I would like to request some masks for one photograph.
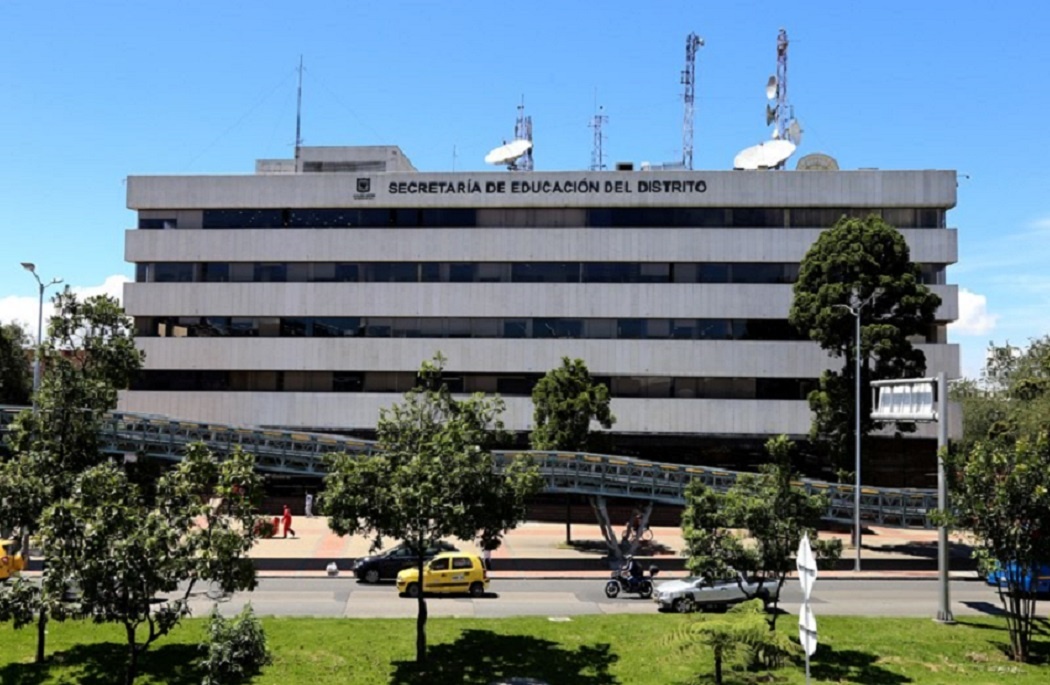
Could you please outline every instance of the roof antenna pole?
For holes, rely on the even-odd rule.
[[[688,170],[693,170],[694,103],[695,95],[695,69],[696,55],[699,48],[704,46],[704,39],[691,32],[687,37],[686,44],[686,63],[681,75],[681,83],[685,86],[683,95],[684,107],[682,162],[683,167]]]
[[[524,95],[522,95],[521,103],[518,107],[518,116],[516,120],[514,136],[515,140],[525,140],[532,143],[533,139],[532,132],[532,121],[531,116],[524,115]],[[517,163],[515,168],[522,171],[533,171],[533,157],[532,146],[530,145],[527,151]]]
[[[302,145],[301,132],[301,114],[302,92],[303,58],[300,54],[300,61],[298,71],[298,85],[295,140],[295,169],[297,173],[301,171],[300,164],[300,150]]]
[[[789,44],[786,29],[780,28],[777,39],[777,82],[778,86],[776,101],[777,113],[775,127],[774,138],[784,139],[787,132],[787,121],[793,116],[788,100],[787,61]]]
[[[602,106],[596,106],[597,112],[593,117],[590,126],[593,130],[593,140],[590,171],[600,171],[606,168],[604,161],[603,148],[604,135],[602,131],[603,124],[608,122],[608,116],[604,114]]]
[[[776,74],[770,77],[766,87],[767,98],[773,103],[766,108],[766,123],[775,126],[771,136],[775,140],[787,140],[797,147],[801,143],[802,135],[801,123],[795,118],[793,107],[788,100],[788,47],[789,43],[786,30],[781,27],[777,39],[777,67]]]

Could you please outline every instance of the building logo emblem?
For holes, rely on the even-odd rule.
[[[375,195],[371,190],[371,178],[356,178],[356,191],[353,196],[355,200],[365,200],[374,199]]]

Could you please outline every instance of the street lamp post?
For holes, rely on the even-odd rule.
[[[877,288],[866,300],[861,301],[859,295],[856,291],[851,295],[851,305],[839,304],[833,306],[846,309],[855,319],[855,475],[854,504],[854,540],[856,548],[854,571],[861,572],[861,549],[862,531],[860,518],[861,500],[861,348],[861,315],[863,308],[871,303],[880,292]]]
[[[42,341],[42,322],[43,300],[46,287],[64,282],[59,278],[54,278],[46,284],[42,281],[36,272],[35,263],[22,262],[21,266],[33,275],[38,284],[39,293],[38,316],[37,343],[34,355],[33,386],[33,406],[35,411],[37,403],[37,394],[40,383],[41,365],[40,361]]]

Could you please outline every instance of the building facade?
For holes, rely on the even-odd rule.
[[[957,318],[957,288],[946,283],[946,267],[957,260],[957,233],[947,225],[947,211],[956,204],[956,174],[951,171],[785,171],[417,172],[397,147],[333,148],[302,148],[298,160],[260,160],[253,175],[129,176],[126,197],[139,222],[126,236],[126,260],[136,264],[136,279],[125,287],[124,308],[136,321],[138,343],[146,353],[144,374],[121,399],[121,408],[202,421],[369,433],[380,411],[413,385],[419,364],[439,351],[447,358],[448,380],[455,391],[500,393],[507,401],[506,427],[525,433],[532,425],[531,385],[565,356],[581,359],[612,390],[616,442],[626,452],[656,457],[736,444],[755,446],[772,434],[806,435],[812,418],[805,397],[824,369],[842,367],[786,323],[799,263],[818,235],[844,215],[878,214],[904,234],[925,281],[943,299],[934,324],[921,342],[929,372],[959,376],[959,348],[947,343],[946,325]]]

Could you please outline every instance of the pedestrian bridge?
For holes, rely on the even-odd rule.
[[[101,429],[103,451],[116,455],[139,455],[176,461],[181,459],[188,444],[201,441],[216,453],[226,454],[238,447],[254,455],[259,471],[320,478],[326,473],[325,456],[330,453],[371,454],[376,448],[373,442],[335,435],[176,420],[164,416],[114,411],[106,416]],[[568,452],[511,450],[494,452],[498,469],[519,458],[535,461],[544,480],[544,492],[636,499],[679,506],[685,505],[685,488],[692,479],[699,479],[711,488],[725,491],[741,473],[710,467],[655,462],[620,456]],[[860,496],[861,520],[870,526],[933,528],[928,514],[937,509],[936,490],[862,487]],[[808,492],[825,494],[829,503],[826,519],[853,523],[855,488],[850,485],[802,478],[794,483]],[[26,407],[0,406],[0,432],[5,432],[15,415]]]

